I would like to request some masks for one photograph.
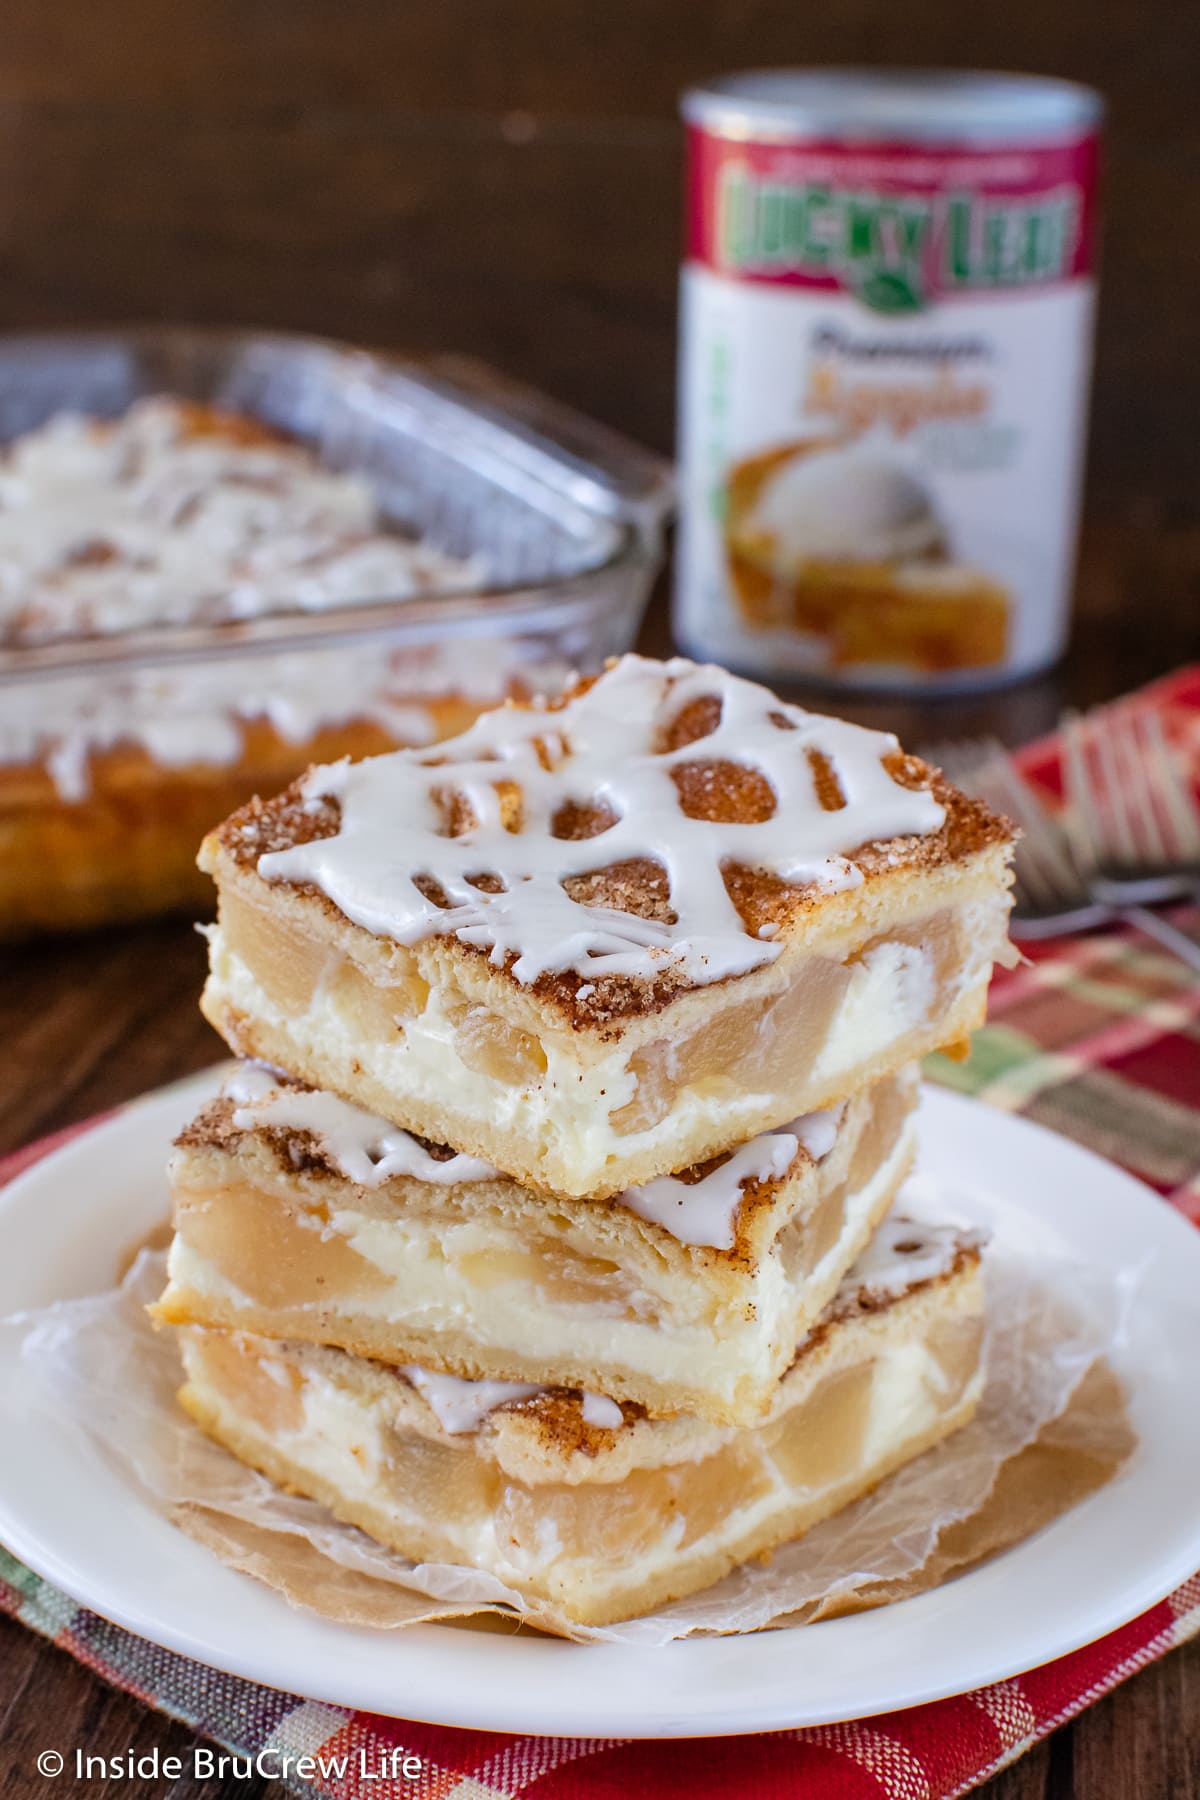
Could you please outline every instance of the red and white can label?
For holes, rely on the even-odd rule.
[[[680,425],[682,516],[676,615],[678,633],[691,650],[762,671],[789,670],[843,683],[941,687],[978,684],[1047,665],[1064,643],[1073,564],[1092,337],[1098,144],[1094,131],[1044,145],[981,148],[888,143],[754,141],[693,125],[681,308]]]

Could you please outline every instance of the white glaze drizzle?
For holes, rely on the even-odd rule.
[[[83,802],[92,788],[91,757],[122,744],[138,745],[162,768],[229,765],[243,756],[247,723],[262,719],[286,742],[303,746],[320,730],[362,720],[380,728],[396,741],[419,746],[433,742],[438,732],[431,702],[448,695],[465,697],[481,706],[501,701],[518,673],[524,686],[531,680],[524,653],[515,639],[474,643],[454,640],[391,652],[377,645],[324,646],[316,650],[227,657],[209,662],[115,668],[98,674],[39,675],[5,685],[0,696],[0,766],[42,761],[64,802]],[[549,688],[562,681],[565,670],[548,665],[535,673]]]
[[[138,746],[165,770],[196,765],[227,766],[243,755],[246,723],[255,718],[267,721],[284,741],[302,745],[321,729],[361,719],[377,725],[393,738],[417,744],[431,743],[436,735],[431,713],[419,700],[390,693],[377,650],[334,650],[319,656],[297,653],[202,666],[123,669],[104,674],[37,677],[6,687],[0,705],[0,765],[43,762],[61,799],[71,804],[85,800],[92,788],[91,757],[124,743]]]
[[[444,1161],[433,1158],[411,1134],[325,1091],[281,1086],[272,1069],[248,1060],[225,1082],[221,1093],[235,1104],[232,1121],[238,1130],[250,1131],[273,1126],[311,1134],[340,1173],[361,1185],[374,1187],[399,1174],[441,1185],[500,1178],[494,1166],[461,1153]],[[800,1147],[817,1163],[832,1150],[845,1108],[841,1105],[800,1117],[778,1131],[763,1133],[745,1143],[700,1181],[690,1184],[670,1175],[623,1191],[616,1200],[638,1216],[665,1229],[681,1243],[728,1250],[735,1242],[737,1213],[745,1185],[784,1176]]]
[[[620,1203],[639,1216],[666,1229],[682,1244],[725,1250],[734,1247],[737,1217],[745,1185],[783,1177],[801,1145],[816,1163],[832,1149],[844,1107],[804,1116],[778,1131],[763,1133],[741,1145],[721,1164],[695,1183],[688,1183],[673,1175],[663,1176],[641,1186],[629,1188],[619,1196]]]
[[[308,802],[336,799],[342,812],[337,834],[260,856],[258,870],[266,879],[312,883],[360,927],[405,944],[444,934],[487,949],[498,966],[513,955],[512,975],[525,984],[548,972],[652,977],[670,967],[697,984],[739,975],[776,959],[782,946],[747,932],[724,884],[723,869],[731,862],[832,891],[862,881],[846,854],[865,842],[935,831],[945,815],[930,793],[900,786],[881,761],[898,747],[895,738],[784,704],[764,688],[711,666],[626,656],[559,712],[510,707],[485,714],[464,734],[427,751],[407,751],[313,770],[304,785]],[[775,793],[775,812],[762,823],[722,823],[686,817],[671,772],[684,764],[737,764],[760,772]],[[632,859],[654,859],[665,871],[676,922],[669,924],[571,899],[563,881]],[[709,736],[668,753],[654,747],[691,701],[719,698],[721,722]],[[551,835],[554,815],[567,804],[608,807],[617,823],[595,838],[568,841]],[[847,804],[837,811],[820,806],[810,752],[828,759]],[[475,823],[459,837],[447,837],[439,797],[454,792],[465,798]],[[523,798],[518,830],[508,830],[497,782],[515,783]],[[440,909],[415,883],[422,876],[434,879],[451,903]],[[473,883],[483,873],[501,878],[503,891],[483,893]]]
[[[409,1133],[325,1091],[280,1086],[274,1074],[262,1065],[246,1063],[225,1083],[223,1094],[235,1103],[231,1121],[238,1130],[251,1131],[271,1127],[310,1134],[337,1170],[349,1180],[371,1189],[400,1174],[438,1185],[493,1179],[498,1172],[489,1164],[461,1153],[443,1161],[434,1157]]]
[[[322,610],[377,598],[400,598],[479,585],[483,567],[382,529],[371,486],[360,476],[324,468],[308,448],[292,443],[239,443],[219,432],[198,433],[189,426],[187,407],[165,395],[141,401],[111,425],[66,413],[14,441],[0,464],[0,641],[27,643],[159,623],[243,619],[283,609]]]
[[[843,1102],[835,1106],[814,1111],[793,1121],[786,1129],[794,1133],[802,1146],[814,1162],[819,1162],[833,1149],[847,1105]]]
[[[542,1384],[466,1379],[427,1370],[415,1365],[406,1365],[401,1371],[423,1397],[446,1432],[455,1435],[475,1432],[491,1412],[504,1404],[533,1397],[547,1390]]]
[[[867,1247],[844,1278],[832,1305],[836,1309],[852,1302],[862,1292],[894,1296],[949,1271],[961,1249],[981,1247],[987,1240],[987,1233],[914,1218],[903,1213],[890,1210]]]
[[[450,1435],[463,1435],[477,1431],[490,1414],[503,1405],[538,1396],[551,1390],[549,1385],[484,1379],[473,1380],[427,1370],[417,1365],[405,1365],[400,1371],[425,1399],[444,1430]],[[600,1394],[584,1391],[578,1394],[583,1421],[594,1427],[617,1430],[625,1423],[622,1409],[616,1401]]]
[[[584,1423],[603,1429],[619,1429],[624,1422],[623,1412],[619,1404],[609,1397],[599,1394],[586,1391],[582,1394],[581,1410]]]

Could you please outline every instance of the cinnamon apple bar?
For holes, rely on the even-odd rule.
[[[720,1580],[732,1568],[810,1530],[968,1421],[982,1392],[983,1305],[978,1243],[970,1236],[893,1215],[799,1348],[762,1422],[740,1432],[684,1415],[654,1420],[626,1402],[528,1383],[468,1382],[413,1366],[400,1369],[324,1347],[196,1326],[181,1332],[186,1381],[179,1398],[192,1418],[236,1457],[411,1559],[474,1566],[580,1624],[601,1624],[636,1615]]]
[[[383,516],[374,486],[361,474],[327,465],[310,445],[246,413],[169,394],[142,397],[114,421],[63,411],[5,445],[0,455],[0,646],[20,646],[125,633],[149,625],[227,622],[283,611],[321,612],[375,598],[400,598],[465,589],[478,582],[483,567],[400,531]]]
[[[935,1048],[960,1045],[981,1021],[992,963],[1006,954],[1012,832],[1007,823],[902,750],[893,736],[808,712],[716,667],[627,656],[554,702],[502,706],[442,745],[316,768],[276,799],[245,806],[205,839],[200,862],[217,880],[220,911],[201,1008],[235,1051],[285,1068],[433,1141],[451,1143],[531,1186],[571,1196],[608,1196],[700,1162],[760,1132],[839,1101]]]
[[[393,1364],[415,1363],[460,1377],[547,1381],[638,1402],[653,1412],[691,1411],[722,1423],[749,1424],[764,1413],[793,1351],[879,1223],[914,1160],[916,1070],[885,1078],[841,1107],[799,1119],[698,1167],[599,1202],[536,1194],[477,1160],[421,1141],[325,1092],[310,1090],[258,1065],[246,1065],[181,1134],[171,1167],[175,1231],[166,1292],[154,1311],[158,1321],[233,1327],[264,1336],[320,1342]]]

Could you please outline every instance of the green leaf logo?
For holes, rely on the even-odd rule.
[[[872,310],[882,313],[895,314],[921,310],[923,302],[919,292],[906,276],[895,272],[877,271],[865,279],[857,288],[858,298]]]

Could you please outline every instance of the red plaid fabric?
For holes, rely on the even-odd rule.
[[[536,1796],[536,1800],[689,1800],[699,1792],[761,1800],[949,1800],[974,1788],[1132,1674],[1200,1631],[1200,1574],[1137,1619],[1095,1643],[1040,1669],[953,1699],[861,1721],[746,1738],[656,1742],[534,1738],[447,1729],[359,1713],[240,1681],[138,1639],[84,1610],[0,1549],[0,1607],[65,1648],[106,1679],[242,1757],[265,1757],[260,1770],[270,1775],[284,1754],[312,1756],[316,1772],[293,1787],[308,1800],[465,1800]],[[964,1065],[931,1058],[930,1075],[962,1091],[1040,1120],[1124,1165],[1200,1224],[1200,986],[1157,947],[1123,930],[1034,948],[1027,966],[996,978],[989,1022]],[[1200,671],[1197,667],[1147,691],[1177,741],[1193,747],[1200,772]],[[76,1133],[68,1131],[0,1163],[0,1186]],[[1054,746],[1049,742],[1030,751],[1026,768],[1052,794],[1058,783]],[[1200,935],[1200,908],[1177,913],[1178,922]]]

